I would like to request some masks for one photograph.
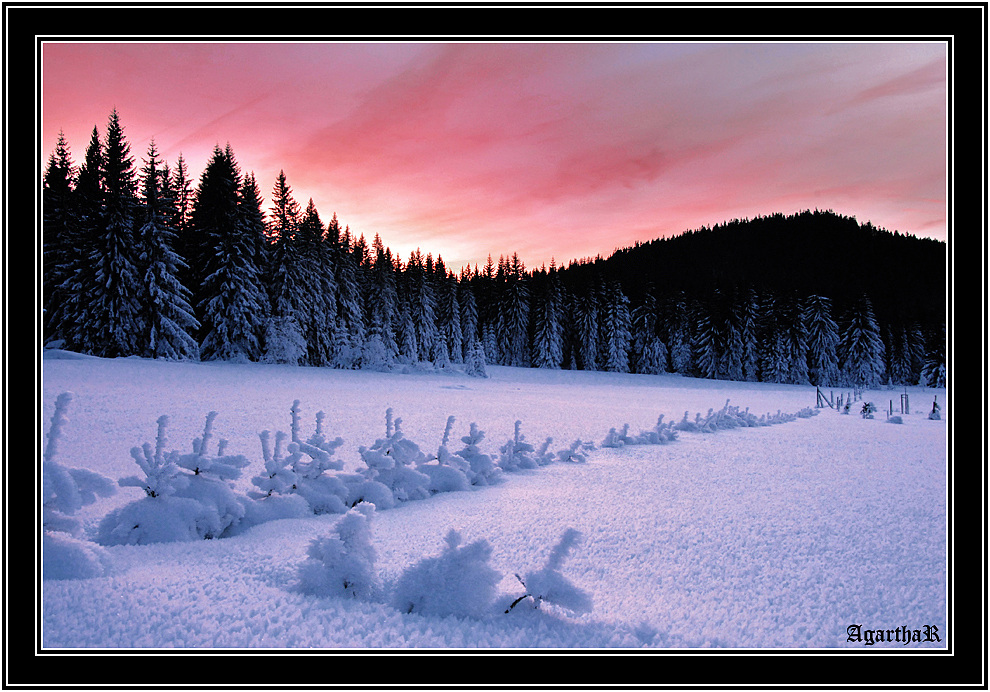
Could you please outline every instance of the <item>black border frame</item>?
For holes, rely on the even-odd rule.
[[[4,9],[4,183],[3,420],[4,616],[3,689],[522,689],[987,689],[986,508],[987,435],[986,110],[987,3],[678,3],[382,3],[210,4],[190,3],[5,2]],[[326,12],[334,12],[333,26],[352,29],[330,39],[393,40],[542,40],[571,40],[650,39],[885,40],[923,37],[944,40],[950,45],[949,250],[949,395],[968,439],[980,428],[979,457],[967,438],[963,460],[956,455],[954,415],[949,424],[950,512],[950,647],[948,651],[659,650],[489,651],[219,651],[41,651],[34,634],[40,607],[24,594],[33,592],[33,537],[16,518],[33,515],[33,501],[9,493],[24,476],[19,444],[11,444],[10,432],[20,432],[21,380],[11,392],[10,368],[24,369],[23,335],[34,322],[33,304],[21,284],[31,280],[37,298],[41,283],[28,262],[11,263],[11,257],[40,252],[40,115],[34,69],[42,35],[115,39],[236,37],[241,40],[303,37],[309,27],[327,26]],[[41,401],[40,344],[34,334],[35,401]],[[39,459],[43,422],[35,419],[35,459]],[[968,373],[980,363],[979,402]],[[954,377],[956,362],[965,365],[966,381]],[[235,656],[233,661],[196,661],[202,657]],[[415,661],[380,660],[397,656],[418,656]]]

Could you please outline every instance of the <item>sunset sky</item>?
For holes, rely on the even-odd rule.
[[[276,176],[283,169],[301,207],[312,198],[325,223],[333,215],[370,242],[376,233],[404,262],[415,248],[441,256],[451,270],[517,252],[528,268],[611,252],[615,249],[731,219],[820,208],[919,236],[946,238],[946,48],[944,43],[301,43],[44,43],[42,54],[42,159],[47,160],[63,130],[75,164],[81,164],[94,124],[103,136],[111,109],[117,109],[138,168],[153,137],[161,156],[173,166],[181,151],[196,184],[214,146],[231,146],[243,172],[255,172],[267,209]]]

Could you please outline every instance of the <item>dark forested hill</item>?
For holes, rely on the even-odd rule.
[[[881,322],[941,323],[945,316],[947,243],[888,231],[827,211],[815,210],[788,216],[780,214],[748,220],[736,220],[665,239],[659,239],[616,251],[610,258],[572,264],[561,273],[566,286],[580,286],[597,273],[605,280],[619,280],[634,304],[652,288],[659,296],[683,290],[688,297],[702,297],[717,289],[721,291],[750,287],[759,292],[794,293],[803,296],[815,294],[829,297],[837,307],[845,305],[864,293],[869,296]]]

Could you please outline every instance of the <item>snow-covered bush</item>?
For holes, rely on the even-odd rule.
[[[527,469],[534,469],[538,467],[534,447],[525,441],[525,437],[521,432],[521,421],[516,420],[514,427],[514,437],[500,448],[499,467],[506,471],[512,472]]]
[[[442,440],[436,455],[425,462],[417,466],[417,470],[431,478],[428,488],[431,493],[450,492],[471,489],[470,475],[472,475],[470,463],[465,459],[449,452],[447,446],[455,419],[455,416],[448,416]]]
[[[240,476],[240,469],[249,463],[243,455],[225,455],[226,440],[219,441],[217,457],[207,454],[216,412],[209,412],[202,437],[193,440],[193,453],[184,455],[176,451],[165,452],[168,416],[158,418],[158,432],[154,449],[147,443],[130,451],[132,456],[145,475],[122,478],[117,483],[122,487],[140,487],[147,496],[110,512],[99,524],[96,541],[104,545],[143,544],[218,538],[238,524],[245,514],[244,500],[233,493],[229,483]]]
[[[865,402],[860,411],[862,418],[867,419],[874,419],[874,414],[877,410],[876,406],[871,402]]]
[[[73,397],[72,393],[66,392],[57,397],[43,456],[42,472],[43,579],[79,579],[103,576],[105,555],[100,547],[81,539],[82,524],[73,514],[84,506],[94,503],[97,496],[106,497],[113,495],[116,489],[111,479],[86,469],[63,467],[55,461],[59,439],[68,420],[66,410]]]
[[[416,444],[404,437],[401,431],[401,418],[396,418],[393,425],[393,411],[390,407],[386,411],[386,437],[377,440],[371,448],[359,446],[359,452],[367,467],[360,472],[368,480],[372,480],[382,484],[391,491],[395,502],[399,502],[425,499],[430,496],[431,477],[417,470],[417,466],[426,462],[426,457]]]
[[[888,417],[887,422],[893,424],[903,424],[903,420],[901,416],[897,415]]]
[[[43,456],[42,492],[43,528],[47,531],[63,532],[73,536],[81,535],[82,528],[81,523],[73,514],[84,506],[94,503],[97,497],[111,497],[116,491],[111,479],[87,469],[63,467],[55,461],[59,440],[63,433],[63,429],[68,420],[66,411],[73,397],[72,392],[64,392],[57,397]]]
[[[249,492],[249,496],[256,501],[284,507],[286,511],[295,511],[299,504],[271,498],[295,494],[304,499],[314,514],[344,513],[348,509],[345,503],[349,493],[343,481],[336,476],[325,474],[329,470],[342,470],[343,462],[332,458],[332,454],[344,443],[340,436],[331,442],[323,432],[324,412],[320,410],[316,416],[316,430],[308,441],[303,441],[300,423],[300,401],[295,399],[290,409],[291,419],[291,441],[287,446],[288,455],[283,455],[282,446],[287,436],[281,431],[276,433],[275,450],[271,450],[271,432],[266,430],[260,433],[265,474],[253,477],[252,482],[259,490]]]
[[[587,455],[577,451],[584,446],[584,443],[579,439],[573,442],[569,448],[557,452],[557,460],[561,462],[572,463],[585,463],[587,459]]]
[[[392,598],[392,605],[401,612],[436,616],[481,617],[492,613],[498,583],[503,576],[488,565],[493,550],[487,540],[481,539],[461,547],[461,535],[451,528],[444,539],[445,545],[439,556],[424,558],[405,570],[397,582]]]
[[[545,603],[568,610],[576,614],[589,613],[592,609],[592,598],[587,592],[570,583],[560,572],[564,561],[574,546],[581,542],[582,536],[579,531],[569,527],[564,533],[559,543],[553,548],[545,566],[541,569],[529,572],[523,577],[515,575],[527,592],[514,600],[505,612],[507,613],[524,600],[530,600],[535,608],[540,608]]]
[[[501,468],[497,465],[490,455],[482,454],[478,445],[485,437],[485,433],[478,428],[476,423],[471,422],[469,434],[460,439],[466,446],[455,454],[468,462],[470,469],[469,480],[473,486],[485,486],[493,484],[499,480],[502,472]]]
[[[338,520],[335,529],[336,534],[312,540],[307,550],[308,559],[298,567],[298,589],[303,592],[320,596],[343,596],[365,599],[374,598],[380,594],[381,586],[375,569],[376,553],[372,543],[370,524],[376,509],[372,503],[360,502]]]
[[[553,442],[553,438],[548,436],[535,453],[535,460],[538,466],[545,466],[552,463],[557,459],[554,453],[549,451],[549,447]]]

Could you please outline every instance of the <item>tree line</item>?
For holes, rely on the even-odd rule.
[[[895,320],[878,321],[868,292],[839,296],[840,306],[826,292],[800,292],[746,281],[710,281],[705,287],[672,285],[656,274],[655,258],[617,276],[613,265],[637,249],[618,250],[611,258],[527,270],[517,253],[454,272],[438,257],[416,250],[403,262],[376,235],[371,244],[338,221],[335,213],[325,224],[311,199],[304,209],[294,198],[284,171],[276,178],[266,210],[256,176],[242,172],[230,146],[215,148],[196,186],[181,155],[172,167],[161,159],[152,140],[138,170],[115,109],[102,137],[95,126],[82,163],[74,166],[67,141],[61,135],[48,161],[43,179],[44,337],[46,345],[104,357],[138,356],[163,359],[218,360],[386,370],[402,364],[432,362],[438,367],[468,362],[557,369],[561,368],[654,374],[669,372],[707,378],[856,387],[922,383],[945,386],[945,323],[904,313]]]

